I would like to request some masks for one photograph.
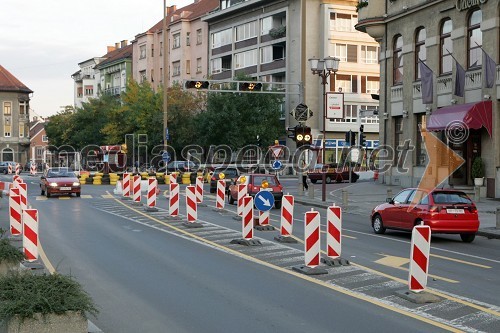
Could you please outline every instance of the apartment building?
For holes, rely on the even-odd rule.
[[[419,0],[415,1],[401,0],[396,2],[384,0],[371,0],[360,6],[357,29],[366,32],[379,41],[381,49],[380,56],[381,66],[380,109],[383,116],[380,131],[381,144],[396,147],[411,147],[404,161],[400,161],[401,151],[394,154],[391,169],[380,178],[386,183],[413,186],[419,184],[429,163],[429,153],[433,147],[426,147],[422,139],[421,128],[431,131],[457,155],[464,159],[464,163],[455,171],[449,169],[447,161],[443,160],[437,170],[431,170],[433,178],[444,172],[450,173],[442,184],[452,186],[472,186],[472,162],[478,156],[483,158],[487,179],[480,194],[490,197],[500,198],[500,137],[497,133],[500,129],[500,119],[498,115],[498,100],[500,96],[500,76],[499,57],[500,33],[499,2],[491,0],[473,1],[439,0],[431,1]],[[455,134],[460,132],[462,139],[457,140]]]
[[[0,161],[14,161],[23,164],[29,160],[29,148],[30,144],[29,133],[29,103],[32,91],[5,68],[0,64],[0,105],[2,109],[2,113],[0,119],[0,127],[3,131],[0,135]]]
[[[81,107],[83,102],[88,102],[90,98],[98,98],[98,91],[97,82],[95,79],[96,65],[107,58],[100,57],[95,57],[77,64],[81,68],[71,76],[74,81],[74,107]],[[108,52],[111,52],[110,47],[108,47]],[[114,47],[111,49],[114,50]]]

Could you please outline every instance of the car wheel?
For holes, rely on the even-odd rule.
[[[275,201],[275,207],[276,209],[280,209],[282,204],[282,202],[280,201]]]
[[[311,180],[312,183],[315,184],[317,183],[317,180]]]
[[[376,234],[381,234],[385,233],[386,229],[383,225],[383,223],[382,219],[380,215],[376,215],[373,220],[373,229]]]
[[[460,234],[460,236],[463,242],[467,243],[471,243],[475,238],[476,235],[474,234]]]
[[[235,203],[235,201],[231,195],[229,195],[228,198],[229,204],[231,204],[231,205]]]
[[[76,197],[80,197],[81,195],[81,193],[76,193]]]
[[[343,180],[342,176],[340,174],[338,177],[337,175],[336,181],[337,183],[341,183]]]
[[[330,184],[331,183],[331,179],[328,175],[325,180],[326,184]]]

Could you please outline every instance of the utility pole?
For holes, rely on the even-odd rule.
[[[164,139],[164,150],[166,151],[168,146],[167,139],[168,123],[167,108],[168,110],[167,96],[169,67],[168,58],[168,47],[167,24],[167,7],[166,0],[164,0],[163,3],[164,10],[163,25],[163,34],[162,32],[163,40],[163,119],[164,129],[163,133]]]

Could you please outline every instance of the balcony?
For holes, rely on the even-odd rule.
[[[120,93],[126,89],[119,87],[111,87],[104,90],[104,94],[107,95],[116,96],[122,94]]]
[[[385,0],[370,0],[368,3],[368,0],[363,0],[357,5],[358,11],[358,24],[355,26],[356,30],[367,33],[373,38],[377,40],[381,39],[383,37],[385,30],[385,19],[387,16],[384,9],[385,7]]]

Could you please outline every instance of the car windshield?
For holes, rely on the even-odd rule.
[[[277,181],[275,177],[273,176],[254,176],[253,178],[253,182],[254,186],[260,186],[265,179],[268,182],[269,186],[277,186]]]
[[[462,192],[434,192],[432,195],[434,203],[437,204],[471,204],[472,202],[466,194]]]
[[[73,170],[69,169],[51,169],[50,171],[49,169],[47,176],[48,178],[63,177],[75,177]]]

